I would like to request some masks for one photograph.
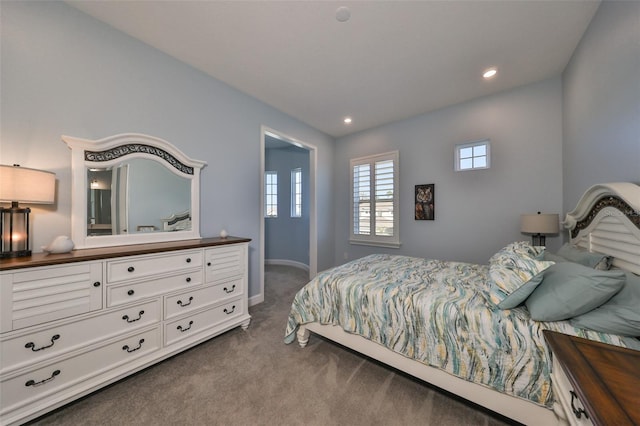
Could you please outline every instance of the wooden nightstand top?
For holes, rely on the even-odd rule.
[[[546,330],[544,335],[555,357],[563,369],[593,423],[597,425],[640,425],[640,351],[632,350]]]

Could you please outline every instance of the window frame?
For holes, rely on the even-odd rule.
[[[350,160],[349,184],[350,189],[349,192],[350,199],[349,204],[349,221],[350,233],[349,240],[350,244],[366,245],[397,248],[401,246],[399,232],[400,225],[399,194],[400,190],[399,181],[399,151],[392,151],[385,153],[356,158]],[[393,218],[393,235],[389,236],[383,235],[375,235],[376,223],[376,214],[370,214],[370,229],[375,231],[370,235],[355,234],[354,230],[355,222],[355,212],[356,204],[354,200],[354,170],[356,166],[369,165],[371,171],[370,176],[370,189],[371,193],[375,194],[376,187],[375,178],[375,164],[383,161],[393,161],[393,194],[392,198]],[[370,198],[370,212],[375,212],[376,208],[376,201],[375,196]]]
[[[264,176],[265,187],[264,190],[264,218],[278,218],[278,172],[274,170],[270,171],[265,171]],[[269,215],[270,206],[275,206],[275,214]],[[275,196],[275,204],[269,204],[269,198]],[[271,183],[268,178],[270,176],[275,176],[275,183]],[[269,190],[270,188],[275,189],[275,194]]]
[[[303,209],[302,204],[302,168],[298,167],[291,170],[291,189],[290,212],[290,218],[301,218]],[[296,180],[299,175],[299,181]]]
[[[455,145],[454,168],[456,172],[462,171],[483,170],[491,168],[491,156],[490,139],[484,139],[476,141],[463,143]],[[476,155],[472,152],[471,157],[461,157],[461,152],[463,149],[470,148],[474,149],[481,146],[485,148],[485,155]],[[484,158],[486,159],[485,166],[477,167],[473,166],[474,159]],[[460,162],[464,159],[471,159],[473,167],[463,168]]]

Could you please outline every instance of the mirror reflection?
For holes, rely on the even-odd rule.
[[[87,169],[87,236],[118,235],[138,233],[165,232],[191,230],[191,181],[174,173],[159,162],[143,158],[132,158],[112,167],[100,169],[96,168]]]

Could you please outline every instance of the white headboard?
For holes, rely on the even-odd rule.
[[[563,224],[570,232],[570,243],[590,251],[605,254],[613,257],[613,265],[640,275],[640,186],[632,183],[621,182],[594,185],[586,191],[573,211],[567,214]]]

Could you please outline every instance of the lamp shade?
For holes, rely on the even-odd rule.
[[[37,204],[53,204],[55,196],[55,174],[51,172],[15,166],[0,165],[0,202],[19,202]]]
[[[536,214],[521,214],[521,232],[535,234],[557,234],[559,231],[559,214],[543,214],[540,213]]]

